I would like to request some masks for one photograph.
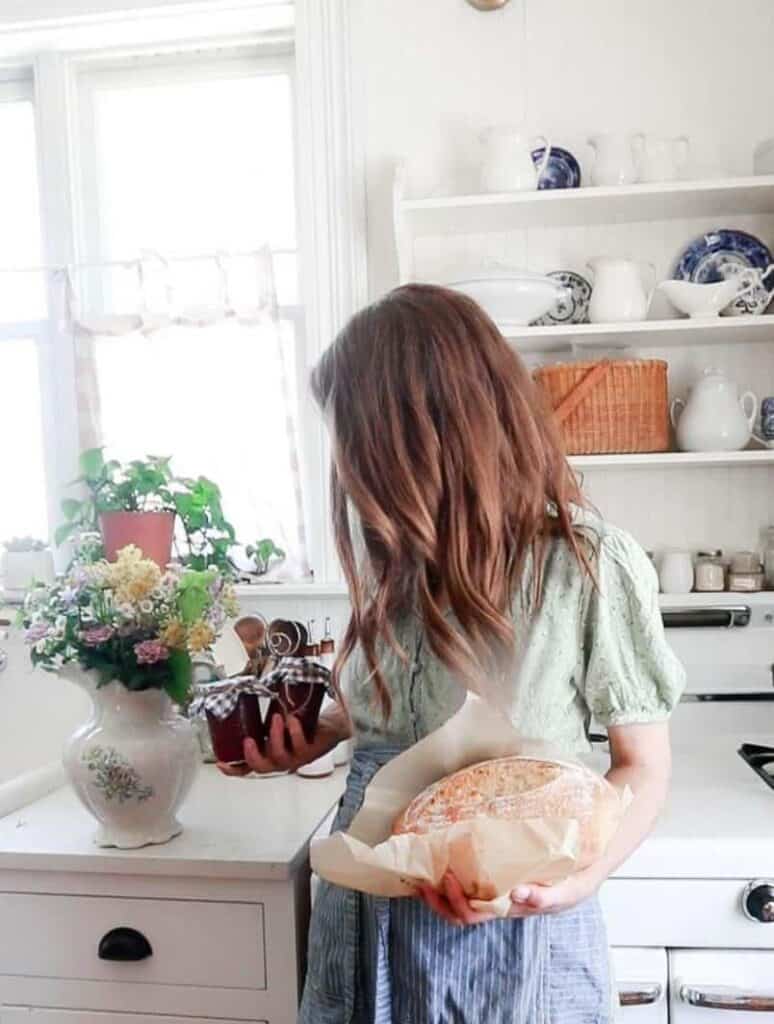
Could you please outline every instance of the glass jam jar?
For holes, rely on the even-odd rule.
[[[245,764],[243,741],[248,738],[254,739],[260,750],[264,751],[264,735],[258,694],[250,690],[256,680],[251,678],[230,680],[200,685],[195,692],[194,707],[206,716],[214,755],[218,762],[234,765]]]
[[[695,591],[700,592],[722,592],[725,588],[725,568],[723,563],[721,549],[707,552],[698,551],[695,567]]]

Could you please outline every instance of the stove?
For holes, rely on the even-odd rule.
[[[748,1011],[756,1012],[756,1022],[774,1024],[774,795],[774,593],[751,595],[699,595],[661,600],[668,639],[687,669],[687,690],[672,719],[673,774],[669,800],[652,834],[604,886],[601,893],[621,992],[626,996],[620,1020],[634,1024],[674,1024],[746,1020]]]

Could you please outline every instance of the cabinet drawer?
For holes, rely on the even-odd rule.
[[[259,904],[128,898],[47,895],[24,893],[0,893],[0,975],[90,981],[257,990],[266,989],[265,943],[263,906]],[[153,954],[137,962],[120,962],[98,958],[100,940],[115,928],[131,928],[147,938]]]

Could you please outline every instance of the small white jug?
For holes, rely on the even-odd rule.
[[[683,594],[690,593],[694,586],[694,569],[692,557],[688,552],[678,551],[671,551],[663,553],[658,572],[661,592],[667,594]]]
[[[481,180],[483,191],[491,193],[499,193],[536,190],[541,176],[547,166],[551,153],[551,143],[542,136],[537,136],[531,140],[516,129],[508,127],[493,127],[485,130],[481,135],[481,140],[486,148],[486,155],[481,171]],[[537,168],[532,158],[532,150],[542,146],[546,150]]]
[[[678,448],[683,451],[699,452],[714,451],[736,451],[745,447],[749,441],[754,427],[759,402],[752,392],[745,392],[739,399],[737,385],[720,371],[714,368],[707,368],[691,389],[687,402],[677,397],[673,402],[670,411],[672,423],[675,428]]]
[[[591,173],[591,183],[596,186],[616,186],[636,183],[639,179],[637,160],[644,144],[644,135],[640,133],[634,135],[622,133],[604,133],[591,136],[588,140],[588,144],[594,150],[595,158]]]
[[[686,135],[670,138],[649,134],[644,136],[640,144],[635,144],[635,148],[639,151],[639,181],[652,183],[673,181],[678,179],[689,157],[689,141]]]
[[[587,263],[594,275],[594,283],[589,306],[589,319],[591,323],[610,323],[640,321],[645,320],[652,297],[656,274],[655,267],[649,263],[641,265],[633,260],[613,258],[597,258]],[[643,266],[648,267],[652,277],[651,287],[647,290],[643,282]]]

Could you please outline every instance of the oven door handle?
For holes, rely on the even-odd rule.
[[[742,989],[703,987],[685,984],[680,987],[680,997],[682,1001],[690,1005],[710,1009],[725,1010],[739,1012],[774,1012],[774,994],[759,994],[745,993]]]
[[[658,983],[630,983],[632,984],[619,986],[619,1002],[622,1007],[653,1005],[661,999],[663,992],[663,986]]]

